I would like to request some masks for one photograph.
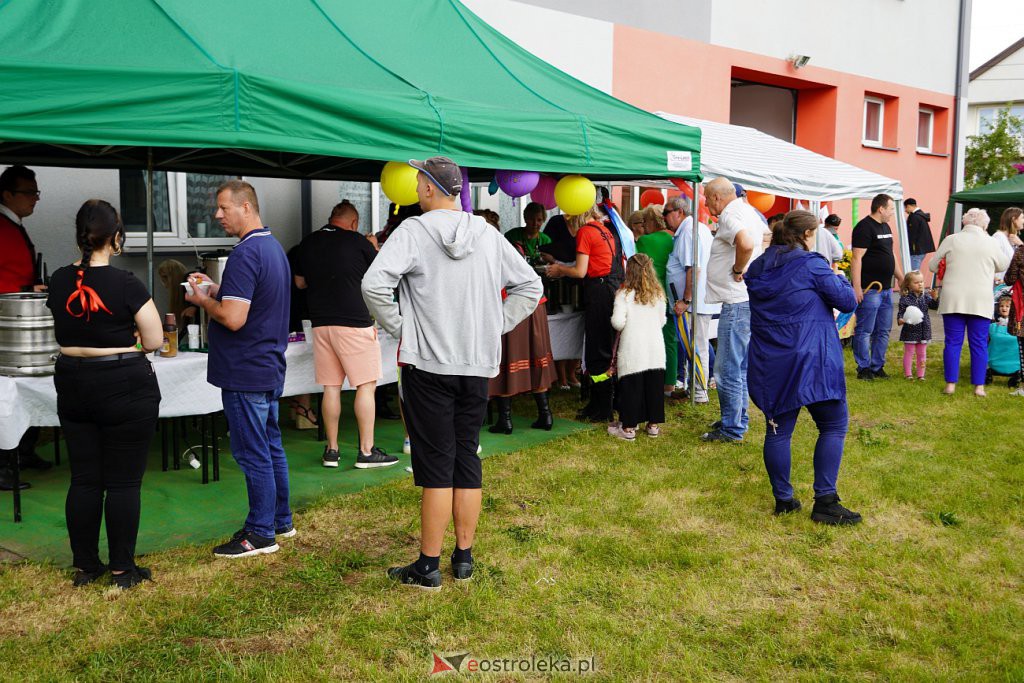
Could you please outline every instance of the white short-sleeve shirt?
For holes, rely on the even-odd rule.
[[[707,294],[705,300],[708,304],[720,303],[731,304],[746,302],[748,298],[745,282],[734,281],[732,270],[735,260],[735,238],[741,231],[745,231],[753,245],[753,251],[747,265],[761,254],[764,226],[755,209],[741,199],[737,198],[728,204],[719,216],[717,232],[711,246],[707,270]]]

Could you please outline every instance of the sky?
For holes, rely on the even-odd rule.
[[[1014,42],[1024,37],[1024,0],[972,0],[971,37],[970,44],[969,69],[973,70]]]

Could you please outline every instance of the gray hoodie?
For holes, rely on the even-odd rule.
[[[399,361],[436,374],[487,377],[496,377],[501,358],[500,337],[533,313],[544,291],[539,277],[514,247],[481,217],[455,210],[435,210],[404,220],[389,237],[362,280],[362,295],[370,312],[387,332],[400,340]],[[501,291],[504,287],[508,295],[503,304]],[[399,303],[393,298],[397,287]]]

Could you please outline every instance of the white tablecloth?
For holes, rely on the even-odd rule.
[[[206,382],[208,354],[191,352],[180,352],[175,358],[152,357],[152,361],[161,391],[160,417],[173,417],[208,414],[222,410],[221,390]],[[0,377],[0,449],[15,449],[21,437],[30,426],[58,426],[55,389],[52,376],[26,377]],[[323,388],[315,383],[312,346],[303,342],[288,343],[286,354],[287,368],[283,395],[287,396],[321,392]],[[397,340],[378,328],[378,337],[381,347],[383,378],[380,385],[397,382]],[[351,389],[346,382],[345,389]]]
[[[581,311],[571,313],[559,313],[548,316],[549,328],[553,358],[557,360],[579,359],[583,357],[584,315]]]

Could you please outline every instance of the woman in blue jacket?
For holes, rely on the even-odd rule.
[[[751,324],[748,364],[748,385],[752,400],[765,415],[767,424],[763,455],[776,502],[775,515],[801,509],[790,482],[791,439],[800,409],[806,406],[820,432],[813,456],[815,501],[811,519],[826,524],[857,524],[862,517],[841,505],[835,488],[848,426],[843,354],[832,311],[853,312],[857,304],[851,285],[843,276],[834,274],[826,260],[813,251],[818,220],[808,211],[791,211],[774,231],[771,246],[752,263],[745,277],[750,302]]]

